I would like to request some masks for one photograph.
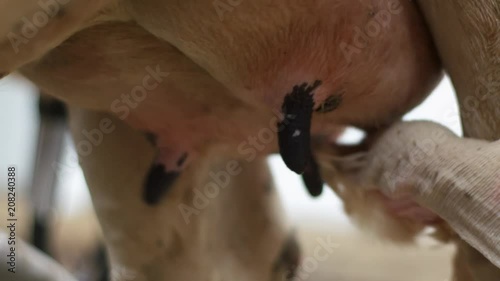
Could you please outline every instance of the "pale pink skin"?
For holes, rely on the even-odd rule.
[[[409,219],[422,224],[431,225],[441,223],[443,220],[436,214],[430,210],[420,205],[412,199],[411,195],[404,196],[399,198],[395,199],[390,198],[378,192],[375,196],[379,196],[382,200],[387,212],[391,215],[397,218],[405,219]]]
[[[250,160],[254,154],[264,155],[277,151],[277,138],[274,132],[270,138],[266,134],[276,126],[284,97],[296,85],[321,79],[324,83],[314,94],[316,109],[332,94],[342,95],[343,101],[337,110],[324,114],[314,113],[312,124],[312,135],[337,135],[347,125],[371,128],[392,123],[424,99],[442,77],[441,68],[428,33],[413,1],[378,0],[362,1],[344,0],[270,1],[266,0],[244,1],[221,21],[210,5],[212,1],[174,1],[170,4],[159,7],[156,0],[144,0],[138,8],[136,2],[123,1],[141,27],[134,23],[107,23],[84,30],[71,37],[65,44],[53,50],[40,60],[24,66],[20,71],[47,92],[73,104],[98,110],[112,111],[137,129],[158,135],[159,161],[165,164],[167,170],[181,170],[209,147],[218,146],[220,150]],[[128,94],[148,76],[147,66],[169,73],[147,95],[143,101],[127,104],[120,95]],[[378,23],[381,29],[364,45],[357,44],[356,30],[369,28]],[[181,168],[175,164],[186,151],[190,156]],[[345,42],[357,50],[355,54],[346,56]],[[265,135],[269,143],[254,142],[258,134]],[[382,26],[381,17],[388,14],[392,18]]]

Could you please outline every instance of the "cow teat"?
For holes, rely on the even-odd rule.
[[[299,174],[303,173],[311,154],[310,145],[310,135],[312,114],[314,106],[314,99],[313,101],[314,90],[318,88],[322,82],[318,80],[311,85],[304,83],[299,86],[294,86],[292,92],[287,94],[282,105],[283,120],[278,123],[280,130],[278,134],[278,138],[280,153],[287,167]]]

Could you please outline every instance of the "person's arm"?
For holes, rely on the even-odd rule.
[[[433,211],[448,222],[461,237],[482,253],[496,265],[500,267],[500,142],[489,142],[478,140],[460,138],[443,126],[429,122],[401,122],[387,130],[362,157],[345,159],[337,163],[338,168],[349,167],[358,167],[357,171],[348,168],[353,176],[366,188],[378,188],[386,195],[393,198],[410,194],[414,200]]]

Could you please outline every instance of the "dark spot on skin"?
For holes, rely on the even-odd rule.
[[[61,7],[55,16],[55,18],[63,18],[67,13],[66,9],[62,7]]]
[[[310,134],[312,114],[314,105],[313,94],[314,90],[321,85],[321,81],[316,81],[311,87],[306,83],[294,87],[291,93],[286,95],[282,106],[282,112],[284,115],[284,120],[278,123],[279,132],[278,133],[278,142],[281,156],[288,168],[300,175],[304,170],[311,153],[310,148]]]
[[[343,100],[343,94],[335,94],[337,95],[332,95],[326,99],[324,103],[316,110],[316,112],[321,113],[326,113],[331,112],[339,108]]]
[[[285,273],[284,279],[279,280],[293,280],[296,276],[297,270],[300,264],[301,254],[301,250],[299,245],[295,237],[292,234],[286,241],[282,250],[275,264],[273,269],[275,272],[278,271],[283,270]]]
[[[184,166],[183,165],[185,162],[188,156],[188,153],[184,153],[178,160],[176,164],[177,164],[178,167]]]
[[[177,172],[166,172],[163,164],[154,164],[147,175],[146,180],[144,186],[143,198],[145,202],[149,205],[155,205],[159,203],[164,195],[168,192],[179,176],[181,174]]]
[[[324,183],[322,179],[318,165],[312,154],[311,154],[310,158],[304,172],[302,176],[303,181],[307,189],[311,196],[316,197],[320,196],[322,193]]]
[[[156,146],[157,144],[157,137],[154,133],[148,132],[144,134],[146,135],[145,136],[148,141],[151,145]]]
[[[465,196],[466,199],[471,200],[472,199],[472,195],[468,192],[466,192],[464,196]]]

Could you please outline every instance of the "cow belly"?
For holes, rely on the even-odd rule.
[[[231,81],[256,82],[241,88],[225,80],[174,42],[168,42],[133,22],[109,22],[82,30],[38,61],[23,67],[22,72],[48,93],[82,107],[112,112],[136,128],[155,135],[156,145],[164,150],[160,157],[169,166],[176,166],[186,153],[196,156],[209,145],[221,145],[225,149],[244,155],[250,159],[258,154],[266,154],[277,151],[277,125],[283,117],[282,106],[284,96],[294,84],[318,80],[322,82],[313,95],[312,135],[337,135],[345,125],[374,126],[392,122],[417,104],[430,92],[441,76],[440,67],[427,33],[413,7],[404,1],[394,8],[389,1],[374,1],[374,7],[357,4],[349,5],[341,1],[333,1],[337,8],[331,11],[339,20],[332,22],[319,22],[318,36],[324,35],[328,40],[320,40],[314,45],[289,45],[284,52],[296,54],[299,61],[293,62],[283,57],[268,62],[276,66],[247,64],[245,80],[236,77]],[[254,54],[252,49],[248,54],[228,54],[235,63]],[[325,57],[314,57],[314,53],[328,53]],[[312,59],[319,60],[315,70]],[[308,63],[300,64],[301,60],[308,58]],[[356,11],[361,15],[351,17]],[[266,69],[276,69],[272,73]]]

